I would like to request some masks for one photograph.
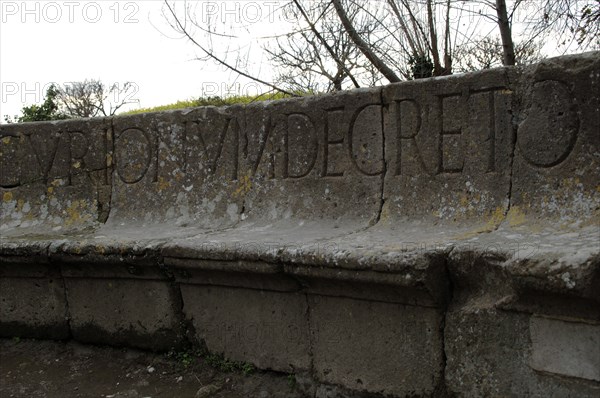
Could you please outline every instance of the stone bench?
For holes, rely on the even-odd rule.
[[[311,97],[220,108],[210,107],[106,118],[0,126],[1,197],[0,336],[66,339],[165,350],[193,341],[233,359],[254,363],[259,368],[294,373],[308,393],[324,396],[370,393],[395,396],[491,395],[596,396],[600,390],[600,52],[546,60],[527,68],[504,68]]]

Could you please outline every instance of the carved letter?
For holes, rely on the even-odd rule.
[[[461,122],[464,110],[460,108],[461,100],[460,94],[450,94],[448,95],[439,96],[439,126],[440,124],[439,148],[438,173],[461,173],[464,166],[464,154],[462,149],[459,149],[456,158],[460,159],[457,165],[447,166],[445,160],[450,157],[451,149],[454,148],[462,148],[462,143],[460,139],[462,132]],[[455,100],[455,107],[446,115],[444,105],[446,99]],[[452,122],[445,123],[445,119]]]
[[[23,144],[23,138],[18,136],[3,136],[0,140],[0,187],[5,188],[14,188],[20,186],[21,182],[22,152],[22,148],[19,144]]]
[[[385,170],[385,163],[383,157],[382,107],[380,104],[370,104],[359,108],[353,116],[349,130],[348,144],[350,156],[354,165],[358,171],[367,176],[373,176],[382,174]],[[357,130],[360,134],[354,134]]]
[[[568,85],[560,81],[552,80],[535,82],[529,107],[526,112],[526,119],[518,126],[517,141],[520,155],[530,164],[536,167],[547,168],[555,166],[563,162],[574,149],[580,126],[580,121],[572,94]]]
[[[117,138],[117,142],[115,146],[116,164],[117,173],[123,182],[129,184],[133,184],[139,182],[147,172],[151,163],[152,153],[152,145],[149,138],[143,130],[136,128],[129,128],[121,132]]]
[[[84,158],[89,149],[89,143],[83,132],[67,132],[69,139],[69,167],[68,186],[72,185],[72,179],[74,174],[77,175],[81,174],[86,168]]]
[[[26,134],[27,139],[32,152],[34,154],[41,171],[42,171],[42,177],[46,184],[48,182],[48,178],[58,151],[59,144],[60,138],[60,134],[54,135],[49,141],[51,142],[49,148],[50,150],[48,156],[43,156],[40,149],[45,147],[45,145],[36,145],[33,141],[32,134]]]
[[[403,142],[405,142],[413,148],[417,160],[423,171],[427,172],[427,170],[418,145],[416,139],[421,129],[422,118],[421,115],[421,108],[418,102],[413,99],[404,99],[395,101],[397,120],[396,119],[398,136],[396,142],[396,165],[395,176],[402,175],[402,164],[404,157],[402,156],[404,147]],[[412,107],[412,113],[410,109]]]
[[[312,122],[307,115],[299,113],[290,113],[287,118],[287,128],[284,137],[284,163],[283,178],[301,178],[307,176],[313,168],[317,159],[318,149],[318,143],[316,131]],[[294,154],[292,167],[290,167],[290,140],[295,143],[293,154]]]
[[[341,130],[340,126],[343,119],[343,107],[339,107],[326,110],[324,134],[323,157],[323,165],[321,175],[323,177],[341,177],[345,173],[342,171],[329,171],[329,145],[341,145],[344,141],[344,135]],[[337,138],[333,139],[330,138],[335,131]],[[337,115],[336,119],[332,115]]]

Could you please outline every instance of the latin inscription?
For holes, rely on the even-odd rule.
[[[16,188],[23,185],[33,183],[40,183],[48,185],[70,186],[82,183],[89,183],[91,177],[98,185],[107,185],[109,180],[107,159],[109,155],[108,142],[109,130],[99,130],[94,132],[73,130],[65,131],[32,131],[24,127],[22,130],[3,135],[0,139],[0,187],[6,189]]]
[[[259,175],[266,179],[340,178],[352,174],[373,177],[382,175],[386,169],[385,159],[393,159],[391,173],[397,176],[464,174],[467,162],[479,162],[475,172],[494,173],[499,168],[498,143],[512,146],[514,132],[510,112],[512,92],[503,86],[415,97],[407,96],[391,100],[389,104],[370,103],[357,107],[338,106],[308,111],[275,112],[262,109],[262,116],[231,114],[214,111],[195,117],[178,116],[161,123],[161,115],[156,115],[157,121],[144,126],[132,125],[120,127],[114,134],[114,172],[120,182],[134,184],[146,179],[153,183],[179,175],[214,177],[231,181]],[[42,182],[48,184],[59,177],[67,187],[79,182],[89,171],[100,172],[95,181],[108,185],[110,169],[111,133],[108,129],[94,135],[84,131],[20,132],[4,132],[0,142],[0,160],[3,172],[0,178],[0,188],[11,189],[27,183]],[[525,115],[517,130],[518,154],[534,167],[553,167],[563,162],[574,148],[580,123],[568,85],[558,81],[541,81],[534,84],[526,104]],[[545,147],[535,148],[529,142],[540,134],[549,136]],[[392,143],[386,147],[384,131]],[[390,121],[385,122],[383,113],[386,109]]]

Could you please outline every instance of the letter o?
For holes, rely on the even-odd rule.
[[[576,142],[580,124],[580,120],[574,107],[572,95],[567,85],[563,82],[552,80],[535,82],[532,90],[531,103],[526,112],[527,116],[517,129],[517,142],[521,156],[530,164],[537,167],[546,168],[555,166],[563,162],[573,150]]]
[[[151,145],[150,141],[146,135],[142,130],[135,128],[130,128],[121,132],[115,143],[115,153],[116,171],[123,183],[132,184],[139,182],[147,172],[150,166],[151,158]]]

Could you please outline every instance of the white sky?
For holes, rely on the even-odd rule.
[[[232,76],[212,63],[203,63],[193,59],[201,54],[190,42],[180,37],[167,24],[161,13],[163,2],[159,0],[33,1],[16,1],[0,0],[0,117],[19,114],[23,106],[42,102],[48,85],[53,82],[62,84],[91,78],[100,80],[108,85],[130,81],[137,87],[137,92],[131,92],[129,98],[139,100],[139,105],[133,104],[129,108],[146,107],[169,104],[181,100],[196,98],[204,94],[224,95],[227,88],[222,82],[231,81]],[[256,86],[246,87],[239,85],[240,89],[256,90]],[[234,14],[224,14],[224,18],[234,18]]]
[[[215,64],[197,61],[193,59],[203,54],[195,46],[175,32],[167,23],[162,14],[163,1],[159,0],[25,0],[0,0],[0,123],[4,121],[4,115],[16,116],[24,106],[42,102],[47,88],[53,82],[61,84],[88,79],[97,79],[109,86],[133,81],[135,89],[128,94],[128,99],[139,101],[122,109],[157,106],[207,95],[225,96],[232,93],[230,86],[236,77]],[[289,0],[211,0],[195,6],[197,19],[207,18],[209,12],[219,23],[220,32],[227,32],[227,26],[241,24],[241,36],[234,40],[252,45],[250,53],[257,54],[257,38],[283,33],[286,24],[277,21],[276,10]],[[235,94],[252,94],[262,91],[256,84],[238,78],[233,90]],[[249,62],[262,73],[265,80],[271,79],[268,62],[259,55],[250,57]],[[523,16],[536,15],[540,12],[531,8],[522,10]],[[552,42],[546,44],[552,54],[557,49]],[[215,47],[219,51],[228,50],[217,43]],[[182,6],[185,2],[178,0],[177,5]],[[232,42],[224,38],[224,43]]]

